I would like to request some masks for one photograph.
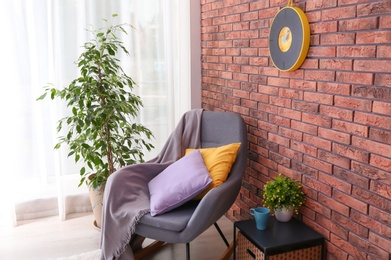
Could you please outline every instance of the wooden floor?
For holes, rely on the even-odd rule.
[[[0,259],[15,260],[35,260],[55,259],[82,253],[98,249],[100,240],[100,232],[93,225],[93,216],[89,214],[87,215],[74,215],[65,221],[60,221],[54,217],[25,222],[14,228],[8,228],[0,227]],[[212,226],[190,244],[191,259],[198,260],[218,259],[226,250],[226,246],[220,237],[216,229]],[[186,248],[184,244],[170,244],[164,246],[157,252],[144,258],[146,260],[180,260],[185,259]],[[224,217],[217,222],[230,243],[233,238],[233,223]]]

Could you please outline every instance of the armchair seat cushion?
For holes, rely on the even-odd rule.
[[[151,216],[150,214],[146,214],[140,221],[139,225],[141,226],[143,225],[150,226],[155,228],[162,229],[179,232],[185,229],[192,215],[198,204],[198,202],[192,201],[182,205],[182,206],[164,214],[155,216]]]

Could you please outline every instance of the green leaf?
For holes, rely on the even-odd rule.
[[[38,102],[38,100],[42,100],[46,97],[47,93],[46,91],[45,93],[41,95],[41,96],[36,99]]]
[[[88,144],[84,143],[82,145],[83,148],[87,149],[91,148],[90,147]]]
[[[90,161],[87,161],[87,164],[90,169],[93,170],[93,167]]]
[[[59,121],[57,127],[57,132],[60,132],[62,128],[62,121]]]
[[[115,51],[113,49],[109,48],[108,51],[110,55],[115,55]],[[114,72],[113,70],[112,72]]]
[[[82,177],[79,183],[78,186],[79,188],[82,184],[83,186],[83,184],[85,181],[85,177],[83,177],[83,179]]]

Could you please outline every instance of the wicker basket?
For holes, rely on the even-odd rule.
[[[265,260],[265,254],[253,244],[240,232],[238,232],[237,245],[236,256],[238,260]],[[274,260],[316,260],[321,259],[322,253],[322,246],[318,245],[313,247],[302,249],[297,250],[276,255],[271,256],[267,259]]]

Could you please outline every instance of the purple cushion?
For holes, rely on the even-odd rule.
[[[190,200],[208,187],[212,180],[202,158],[200,151],[197,150],[183,157],[168,167],[154,178],[148,183],[150,194],[150,204],[151,216],[153,216],[164,213],[176,208]]]

